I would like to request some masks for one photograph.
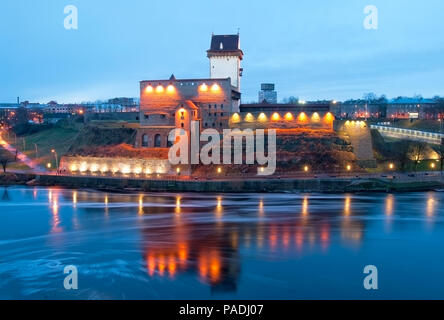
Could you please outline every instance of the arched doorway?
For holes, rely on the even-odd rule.
[[[161,136],[160,134],[156,134],[154,138],[154,147],[161,147]]]
[[[148,147],[148,135],[144,134],[142,136],[142,147]]]

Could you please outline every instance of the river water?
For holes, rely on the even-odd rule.
[[[444,298],[444,192],[389,194],[184,194],[162,193],[127,194],[107,193],[90,190],[18,187],[0,187],[0,299],[239,299],[402,299]],[[378,290],[366,290],[363,285],[365,265],[375,265],[378,271]],[[69,265],[76,266],[78,273],[78,290],[64,289],[64,268]]]

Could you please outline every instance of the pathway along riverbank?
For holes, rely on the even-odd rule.
[[[0,175],[0,185],[56,186],[71,188],[89,188],[102,190],[126,192],[219,192],[227,193],[236,192],[319,192],[324,193],[363,192],[393,192],[426,191],[444,189],[444,182],[443,175],[412,175],[402,174],[394,179],[390,176],[381,175],[380,177],[375,176],[349,177],[317,177],[297,178],[235,179],[205,180],[179,179],[175,180],[116,177],[76,176],[45,174],[9,173]]]

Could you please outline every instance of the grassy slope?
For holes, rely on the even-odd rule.
[[[29,157],[36,160],[40,165],[44,166],[48,163],[51,163],[54,168],[56,164],[55,155],[50,152],[53,148],[57,153],[59,158],[68,151],[72,143],[79,133],[80,125],[76,126],[68,127],[56,127],[33,134],[20,137],[17,137],[17,144],[19,151],[24,152]],[[15,142],[15,138],[10,138],[9,141],[13,146]],[[36,159],[36,151],[35,144],[37,145],[38,152],[38,156]],[[25,140],[25,144],[23,144],[23,139]]]

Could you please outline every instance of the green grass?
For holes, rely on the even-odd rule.
[[[56,162],[55,155],[50,151],[53,149],[57,152],[58,160],[66,153],[77,136],[80,128],[76,127],[65,128],[61,127],[56,127],[51,129],[46,130],[30,135],[21,137],[17,137],[17,146],[20,152],[24,152],[28,157],[34,159],[42,166],[46,166],[47,163],[51,163],[52,167],[56,168]],[[8,142],[14,145],[15,141],[15,138],[10,138]],[[36,158],[36,150],[35,145],[37,145],[38,154]],[[23,138],[25,142],[23,145]]]

